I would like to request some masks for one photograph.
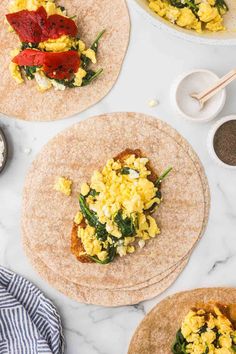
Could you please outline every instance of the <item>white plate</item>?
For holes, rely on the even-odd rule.
[[[229,46],[236,45],[236,0],[226,0],[227,4],[229,7],[229,11],[224,17],[224,22],[227,29],[226,31],[216,32],[214,33],[208,32],[201,34],[197,33],[192,30],[187,30],[180,27],[172,24],[166,20],[162,18],[149,9],[148,4],[148,0],[132,0],[134,4],[136,4],[137,8],[140,9],[149,21],[151,23],[156,27],[160,29],[163,29],[168,32],[183,39],[188,40],[199,43],[213,45],[227,45]]]

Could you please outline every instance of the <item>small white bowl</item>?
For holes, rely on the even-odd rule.
[[[225,104],[226,98],[226,93],[225,88],[218,93],[206,103],[202,111],[199,110],[199,116],[193,114],[191,116],[189,111],[188,113],[187,102],[187,97],[190,98],[190,94],[185,93],[186,99],[186,107],[185,112],[182,105],[180,98],[183,97],[185,91],[187,91],[186,87],[190,85],[193,86],[192,91],[198,93],[198,92],[208,88],[212,84],[220,78],[214,73],[208,70],[202,69],[195,69],[183,73],[178,76],[174,81],[171,87],[170,94],[171,103],[173,107],[178,114],[182,117],[188,120],[198,123],[207,122],[213,119],[220,113],[223,108]],[[197,100],[195,105],[198,105]]]
[[[236,115],[231,115],[222,118],[214,124],[214,125],[209,132],[207,141],[207,145],[209,153],[211,157],[219,166],[227,168],[233,170],[233,169],[236,170],[236,166],[232,165],[229,165],[222,161],[217,155],[214,148],[214,137],[216,133],[220,126],[227,122],[232,120],[236,120]]]

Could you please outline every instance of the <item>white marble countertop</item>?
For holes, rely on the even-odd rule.
[[[186,70],[196,68],[204,68],[212,70],[221,76],[235,66],[235,47],[210,47],[182,41],[153,27],[129,3],[132,25],[130,45],[121,75],[115,87],[103,101],[76,117],[52,123],[32,123],[1,117],[0,122],[10,141],[12,155],[6,170],[0,177],[0,264],[22,274],[37,285],[54,301],[62,316],[67,347],[66,354],[125,354],[133,332],[144,316],[154,305],[167,295],[178,291],[197,287],[218,286],[236,286],[236,172],[220,168],[210,159],[206,146],[206,139],[209,129],[213,123],[197,124],[185,121],[176,115],[170,107],[169,92],[170,84],[177,75]],[[142,112],[161,118],[176,128],[192,145],[202,161],[209,179],[212,201],[209,223],[205,235],[195,250],[188,265],[175,283],[163,294],[157,298],[134,306],[115,308],[104,308],[76,303],[55,290],[41,279],[32,268],[25,256],[22,248],[20,236],[20,220],[21,194],[26,172],[32,160],[44,144],[58,132],[74,123],[90,116],[113,111],[133,111]],[[235,98],[236,82],[227,89],[227,99],[225,108],[221,115],[236,113],[236,103]],[[148,107],[147,101],[154,98],[158,99],[159,105],[153,108]]]

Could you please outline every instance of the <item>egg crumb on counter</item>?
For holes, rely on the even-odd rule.
[[[62,193],[67,196],[70,196],[72,192],[72,184],[73,182],[69,179],[61,176],[59,177],[58,177],[55,183],[54,188],[57,191]]]
[[[232,322],[226,315],[229,313],[226,306],[214,305],[213,310],[209,311],[202,309],[193,309],[188,312],[183,321],[179,332],[184,337],[181,339],[183,351],[190,354],[199,354],[203,353],[214,354],[230,354],[235,353],[236,347],[236,332]],[[177,334],[175,343],[173,348],[178,347],[180,334]]]
[[[149,168],[149,159],[137,156],[134,154],[129,154],[123,160],[115,159],[109,159],[101,171],[97,170],[93,172],[90,183],[82,183],[79,196],[80,207],[83,217],[81,220],[81,214],[74,220],[78,226],[77,234],[83,245],[84,250],[80,254],[81,256],[85,254],[92,258],[98,263],[110,263],[116,254],[122,257],[133,253],[139,248],[143,248],[147,240],[155,237],[160,234],[160,230],[154,217],[151,216],[162,201],[159,188],[150,178],[151,172]]]
[[[153,108],[154,107],[158,105],[159,103],[159,101],[155,99],[150,99],[148,102],[149,107]]]
[[[220,3],[215,0],[195,0],[191,2],[184,0],[180,1],[176,0],[147,0],[149,3],[149,8],[157,14],[170,22],[179,26],[190,30],[194,30],[199,33],[201,33],[206,30],[214,32],[226,30],[223,23],[223,18],[224,14],[228,11],[228,7],[223,0]]]

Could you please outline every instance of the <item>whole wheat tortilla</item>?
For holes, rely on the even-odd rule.
[[[30,247],[28,239],[24,237],[23,242],[25,252],[30,261],[39,274],[50,284],[65,295],[77,301],[90,304],[113,307],[130,305],[139,303],[142,301],[155,297],[167,289],[178,277],[188,262],[188,257],[181,261],[175,269],[157,283],[137,290],[121,289],[96,289],[83,286],[65,278],[47,266],[35,253]]]
[[[195,306],[199,303],[218,302],[225,304],[231,304],[236,303],[236,289],[230,288],[206,288],[204,289],[199,289],[178,293],[163,300],[146,316],[137,329],[130,344],[128,354],[171,354],[171,347],[175,339],[176,333],[178,331],[185,316],[191,308]]]
[[[97,68],[102,67],[105,71],[98,79],[91,84],[83,88],[67,89],[63,91],[50,90],[44,93],[40,93],[37,89],[35,81],[29,81],[25,84],[18,85],[10,75],[8,68],[10,61],[10,51],[18,46],[18,40],[17,35],[7,32],[7,26],[5,22],[5,16],[8,11],[9,0],[1,0],[0,3],[0,73],[1,78],[0,85],[0,112],[6,115],[26,120],[41,121],[49,121],[68,117],[78,113],[90,107],[102,99],[111,89],[118,77],[127,48],[129,39],[130,24],[128,11],[125,0],[63,0],[57,1],[67,9],[69,15],[76,15],[78,19],[79,36],[88,44],[91,44],[97,35],[101,30],[106,29],[105,33],[101,40],[99,47]]]
[[[198,159],[187,142],[172,128],[165,123],[141,114],[129,113],[117,113],[97,117],[84,121],[59,134],[46,145],[33,163],[26,179],[23,197],[22,220],[24,224],[23,237],[29,239],[31,248],[48,267],[57,272],[64,278],[70,279],[73,273],[73,281],[82,286],[105,289],[131,288],[161,274],[179,263],[189,252],[202,234],[207,219],[205,210],[206,200],[206,196],[199,173],[205,175]],[[150,158],[158,173],[164,170],[167,166],[172,165],[174,169],[168,179],[163,183],[164,201],[156,215],[159,224],[162,230],[161,236],[149,241],[144,248],[129,256],[122,258],[117,257],[113,263],[103,266],[96,264],[80,264],[70,252],[70,232],[74,215],[79,208],[76,196],[82,181],[89,181],[92,173],[96,169],[103,166],[107,159],[127,148],[141,148],[144,154]],[[67,198],[53,190],[55,179],[59,175],[69,176],[74,182],[74,191],[71,198]]]

